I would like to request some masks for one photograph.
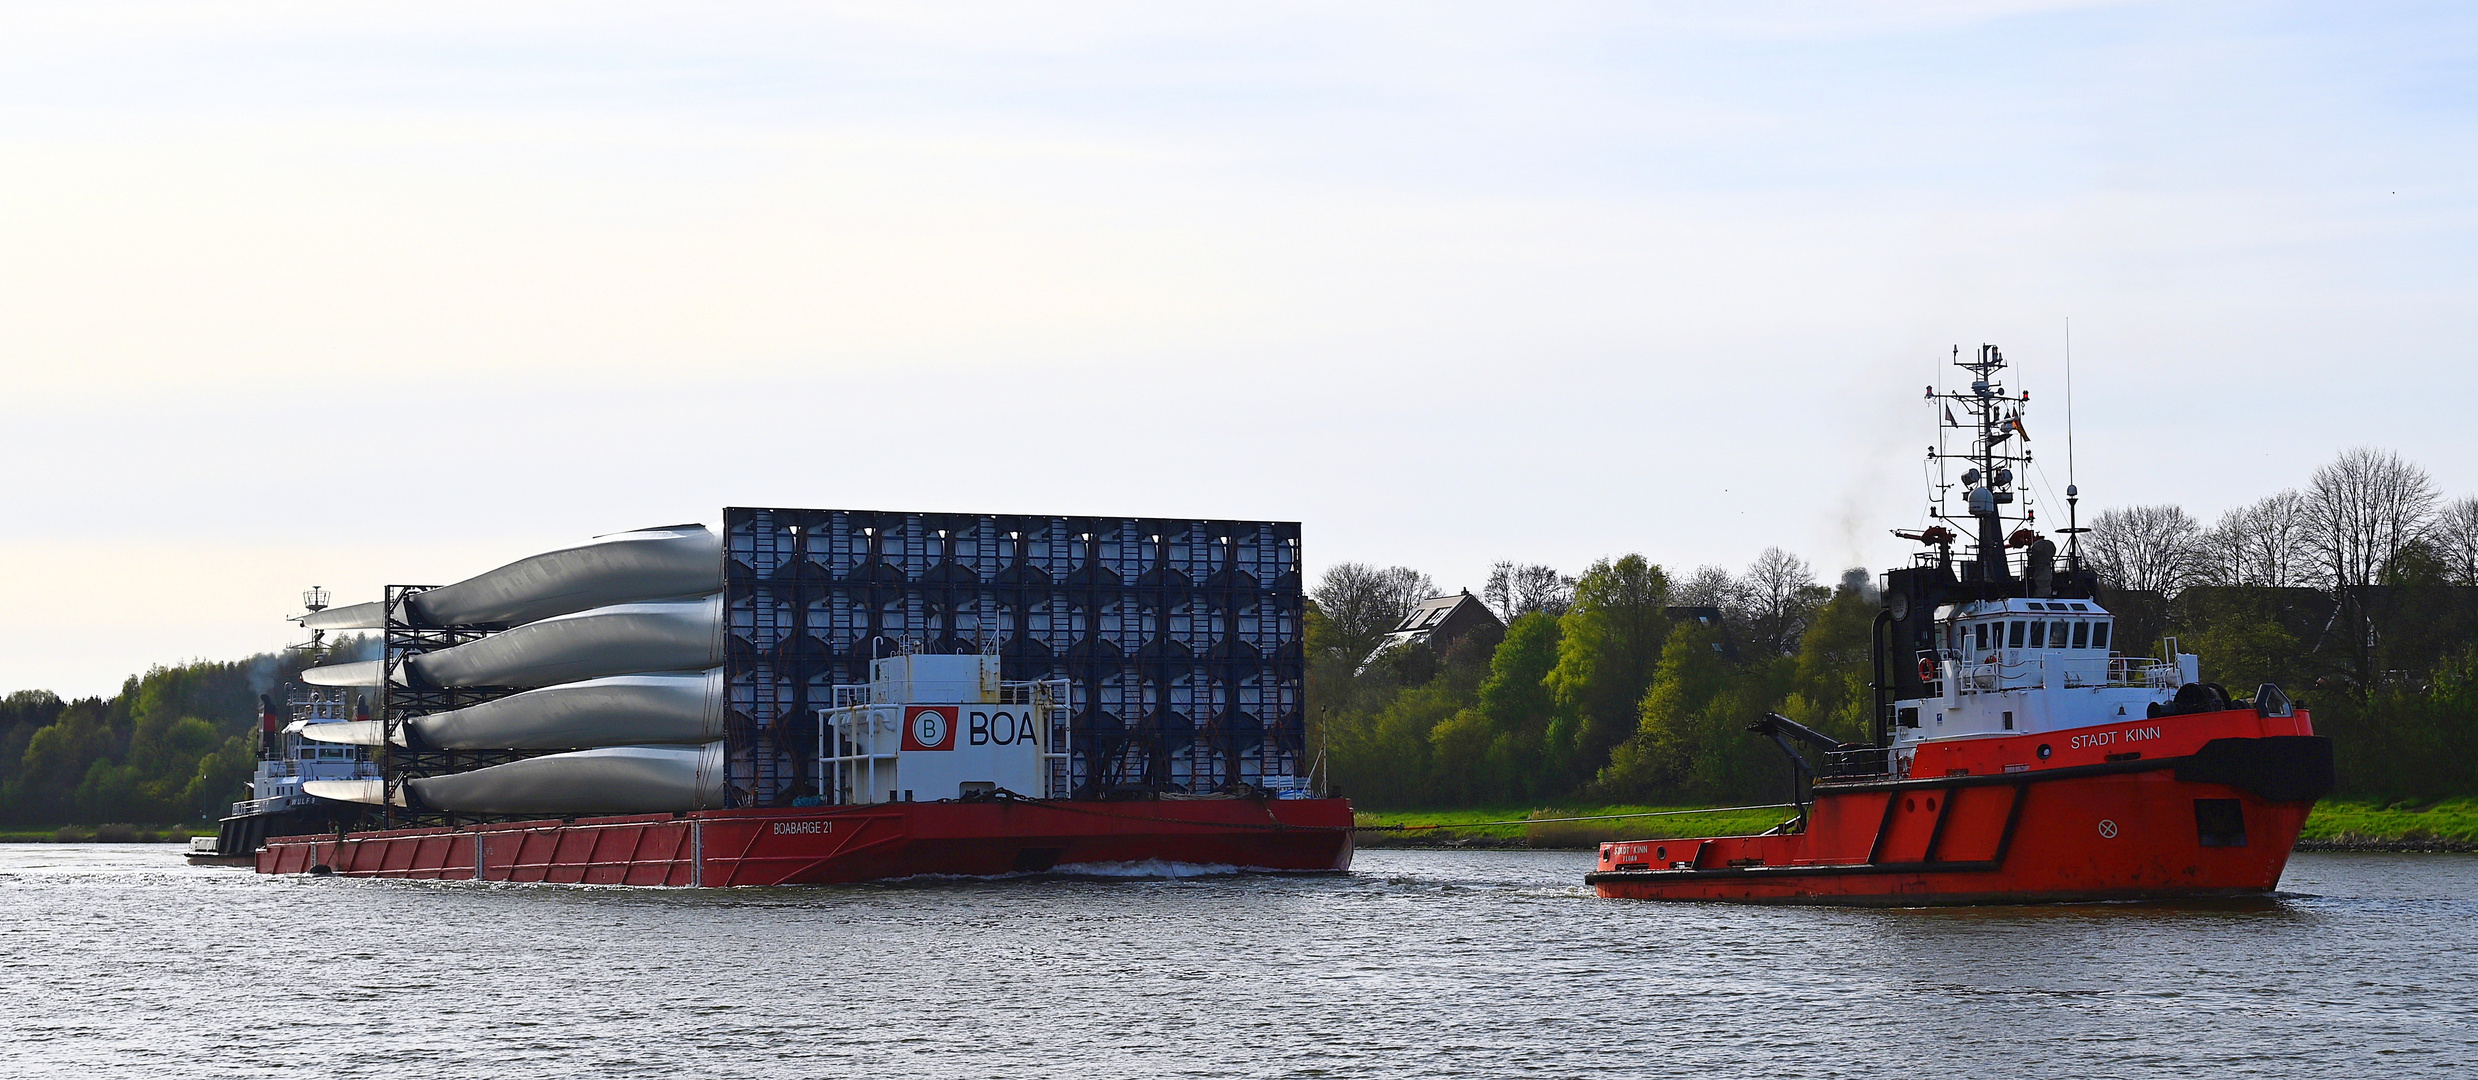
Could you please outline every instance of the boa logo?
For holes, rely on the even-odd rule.
[[[956,706],[912,706],[907,709],[901,748],[907,751],[953,750],[956,726]]]

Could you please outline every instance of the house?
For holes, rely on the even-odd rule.
[[[1465,590],[1455,594],[1421,600],[1397,626],[1383,637],[1369,656],[1369,661],[1415,643],[1425,643],[1440,651],[1472,631],[1489,630],[1502,635],[1505,624],[1479,599]]]
[[[1737,645],[1730,633],[1721,608],[1707,605],[1673,606],[1665,608],[1665,614],[1674,624],[1687,623],[1718,631],[1720,638],[1711,644],[1715,653],[1732,660],[1738,659]]]

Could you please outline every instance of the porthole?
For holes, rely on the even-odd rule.
[[[2052,747],[2048,744],[2042,743],[2037,748],[2037,756],[2043,761],[2049,759],[2053,752]]]
[[[1917,808],[1915,799],[1906,797],[1904,801],[1904,808],[1906,812],[1915,811]]]

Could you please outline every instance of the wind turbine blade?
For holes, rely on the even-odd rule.
[[[549,755],[452,775],[406,780],[413,801],[423,807],[447,812],[505,814],[647,813],[718,808],[723,804],[723,743],[716,741],[701,747],[651,746],[615,747]]]

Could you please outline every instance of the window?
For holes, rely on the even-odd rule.
[[[2078,649],[2088,647],[2089,624],[2082,621],[2077,621],[2073,624],[2071,647]]]
[[[2025,631],[2025,623],[2019,620],[2010,621],[2010,628],[2009,635],[2010,641],[2009,648],[2019,648],[2023,646]]]
[[[1975,649],[1984,652],[1988,647],[1988,624],[1983,623],[1976,626],[1976,640]]]
[[[2063,648],[2067,646],[2068,636],[2068,624],[2066,620],[2051,621],[2048,642],[2050,648]]]
[[[2247,843],[2241,804],[2237,799],[2197,799],[2194,803],[2199,845],[2205,847],[2245,847]]]
[[[2090,647],[2104,649],[2108,647],[2110,632],[2110,623],[2103,620],[2092,623]]]
[[[2029,623],[2027,648],[2044,648],[2046,643],[2045,621],[2035,620]]]

